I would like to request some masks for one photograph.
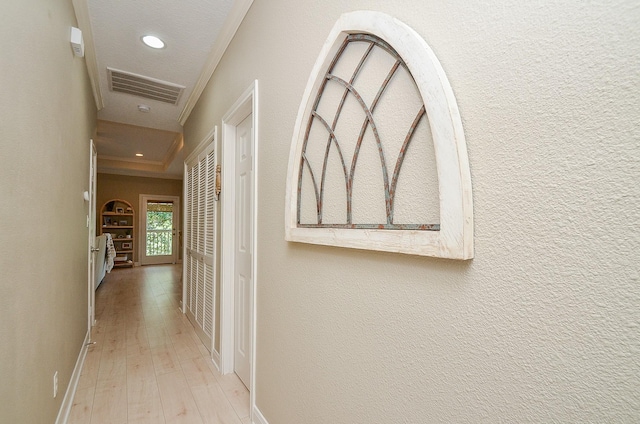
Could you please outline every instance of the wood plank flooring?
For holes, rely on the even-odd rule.
[[[206,349],[196,334],[191,324],[179,310],[179,303],[182,293],[180,279],[181,267],[172,265],[164,265],[115,270],[108,274],[96,293],[96,324],[92,336],[94,343],[89,348],[70,415],[69,424],[157,424],[161,423],[210,424],[249,424],[249,392],[235,374],[222,376],[215,368]]]

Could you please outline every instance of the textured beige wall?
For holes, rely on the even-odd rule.
[[[513,0],[448,2],[417,0],[394,2],[378,0],[328,1],[256,0],[185,127],[187,149],[191,151],[256,77],[260,83],[257,364],[257,406],[271,424],[489,422],[635,422],[640,414],[639,377],[640,280],[638,261],[640,208],[638,107],[640,96],[640,10],[634,1],[609,2],[525,2]],[[284,241],[284,203],[286,170],[294,120],[310,70],[331,27],[342,12],[362,8],[388,12],[410,25],[426,39],[445,68],[458,101],[467,138],[474,193],[476,259],[462,262],[289,243]]]
[[[3,3],[0,12],[0,83],[3,91],[0,100],[0,235],[0,360],[0,423],[54,423],[87,330],[87,255],[88,231],[86,224],[88,205],[81,194],[88,189],[89,163],[89,140],[95,129],[95,109],[84,60],[74,57],[69,42],[70,26],[77,25],[70,0],[25,0]],[[59,373],[59,394],[53,399],[53,376],[56,369]]]
[[[138,222],[140,209],[139,204],[139,198],[140,194],[145,194],[175,196],[180,197],[179,213],[179,229],[182,229],[182,193],[183,185],[182,180],[139,177],[99,173],[97,180],[97,200],[96,204],[98,217],[103,204],[112,199],[122,199],[131,203],[135,212],[136,219]],[[134,254],[134,261],[139,261],[138,254],[138,247],[136,247]],[[182,248],[180,245],[179,257],[182,258]],[[136,225],[138,231],[140,230],[139,221]],[[97,228],[97,234],[100,234],[100,228]],[[138,234],[137,240],[142,240]]]

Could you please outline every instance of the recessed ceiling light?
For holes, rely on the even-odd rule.
[[[146,105],[140,104],[139,106],[138,104],[138,109],[140,112],[147,113],[150,111],[150,107]]]
[[[142,37],[142,41],[148,46],[156,49],[160,49],[164,47],[165,47],[165,43],[162,40],[155,36],[149,35],[147,35]]]
[[[138,157],[142,157],[145,156],[141,153],[136,153],[135,155]]]

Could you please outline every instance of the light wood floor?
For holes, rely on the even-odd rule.
[[[96,293],[96,324],[91,338],[97,343],[89,347],[68,424],[179,423],[249,424],[249,393],[236,374],[222,376],[215,368],[206,349],[187,320],[178,307],[182,292],[179,266],[165,265],[115,270],[108,274]]]

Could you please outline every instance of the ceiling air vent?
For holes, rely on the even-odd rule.
[[[180,85],[175,84],[111,68],[107,68],[108,74],[109,87],[111,91],[126,93],[175,105],[177,104],[185,87]]]

